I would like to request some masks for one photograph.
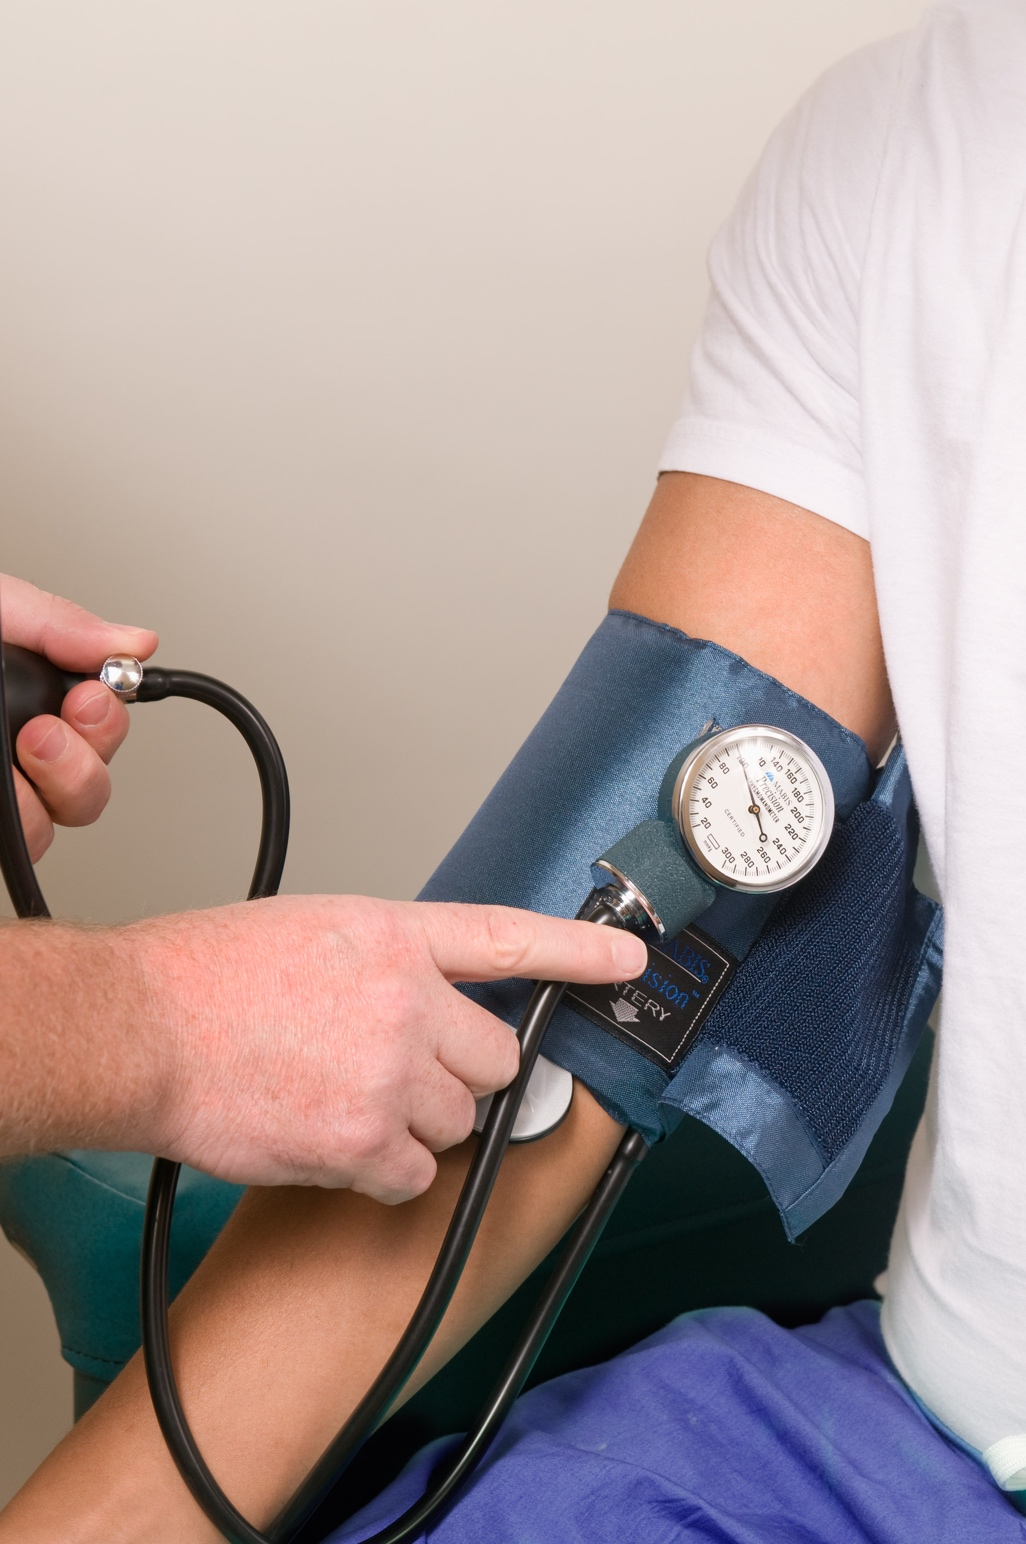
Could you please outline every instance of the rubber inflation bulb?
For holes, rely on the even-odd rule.
[[[39,654],[12,644],[3,644],[3,653],[7,710],[12,743],[29,720],[41,714],[60,716],[63,699],[73,686],[88,678],[85,674],[78,674],[61,670]]]

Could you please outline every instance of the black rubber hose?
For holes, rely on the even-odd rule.
[[[492,1390],[474,1428],[467,1434],[454,1456],[433,1479],[428,1491],[394,1522],[366,1539],[363,1544],[406,1544],[440,1518],[484,1456],[506,1420],[625,1187],[649,1149],[641,1134],[630,1129],[624,1136],[613,1159],[576,1224],[508,1362]]]
[[[17,915],[22,918],[50,917],[29,856],[19,816],[14,775],[16,732],[28,718],[43,712],[59,712],[63,693],[86,676],[59,671],[39,656],[11,645],[0,646],[0,869]],[[147,668],[138,693],[138,701],[156,701],[171,696],[190,698],[217,709],[244,737],[255,759],[261,785],[263,806],[262,828],[256,865],[249,892],[250,899],[274,895],[280,883],[288,844],[290,805],[287,775],[280,749],[266,721],[242,695],[213,678],[193,672]],[[8,702],[8,669],[15,670],[14,701]]]
[[[0,646],[0,870],[17,916],[22,919],[48,918],[50,914],[38,882],[28,850],[20,818],[14,777],[15,739],[8,713],[5,649]]]
[[[253,756],[260,782],[262,798],[262,825],[257,859],[248,894],[249,900],[275,896],[281,881],[288,847],[290,819],[290,798],[286,768],[279,746],[268,724],[247,699],[220,681],[199,673],[147,667],[136,699],[141,703],[176,697],[194,700],[214,709],[228,719],[244,738]]]
[[[225,1535],[248,1544],[264,1544],[263,1537],[239,1514],[217,1484],[195,1442],[185,1416],[175,1378],[169,1336],[169,1260],[173,1209],[181,1164],[157,1158],[152,1169],[144,1221],[141,1267],[141,1310],[145,1367],[153,1405],[164,1439],[184,1481],[207,1514],[223,1532],[227,1520],[234,1530]],[[290,801],[286,768],[278,745],[266,721],[246,699],[220,681],[196,672],[146,669],[138,696],[140,702],[179,697],[195,700],[219,711],[240,731],[253,755],[261,786],[263,812],[260,843],[248,899],[266,898],[277,893],[286,859],[290,818]]]

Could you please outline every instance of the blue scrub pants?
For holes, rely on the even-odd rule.
[[[980,1462],[930,1423],[893,1369],[880,1337],[878,1304],[863,1302],[830,1311],[819,1324],[786,1331],[752,1309],[730,1308],[690,1312],[610,1363],[570,1374],[534,1389],[520,1400],[490,1456],[445,1518],[425,1536],[434,1544],[664,1544],[697,1540],[705,1544],[1026,1544],[1026,1520],[992,1481]],[[423,1450],[384,1494],[331,1537],[335,1544],[356,1544],[405,1509],[421,1493],[432,1467],[452,1443],[447,1439]]]

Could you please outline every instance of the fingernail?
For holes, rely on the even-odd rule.
[[[68,743],[68,731],[62,723],[55,721],[46,732],[40,742],[31,750],[31,754],[38,760],[44,762],[53,762],[59,759],[67,749]]]
[[[614,962],[625,978],[629,980],[641,975],[647,966],[648,956],[647,948],[642,940],[631,935],[624,935],[616,939],[613,946]]]
[[[112,694],[106,687],[102,688],[76,707],[74,715],[76,721],[88,727],[97,727],[105,720],[109,713],[113,700]]]

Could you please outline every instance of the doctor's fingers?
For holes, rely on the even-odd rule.
[[[464,1083],[431,1058],[419,1061],[404,1090],[381,1088],[374,1097],[356,1101],[339,1126],[339,1172],[350,1171],[352,1188],[391,1205],[422,1194],[433,1182],[437,1167],[432,1154],[462,1143],[472,1132],[476,1114],[475,1099]],[[313,1182],[326,1184],[323,1173]]]
[[[146,660],[157,647],[157,635],[151,630],[107,622],[72,602],[39,589],[26,581],[0,573],[0,613],[4,640],[43,654],[60,667],[74,671],[99,670],[105,658],[114,653],[124,653]]]
[[[452,987],[444,988],[435,1014],[434,1047],[437,1063],[476,1098],[505,1087],[515,1078],[519,1063],[519,1043],[508,1025]]]
[[[476,1099],[464,1082],[435,1062],[411,1090],[409,1112],[409,1134],[433,1153],[441,1152],[466,1140],[472,1132],[476,1116]]]
[[[70,826],[85,825],[98,818],[110,797],[110,777],[104,762],[94,749],[67,723],[51,715],[41,715],[25,725],[18,737],[17,754],[21,768],[33,785],[39,799],[51,818],[58,823]]]
[[[67,695],[62,705],[61,717],[96,753],[105,764],[109,762],[128,734],[130,723],[130,713],[124,702],[120,701],[109,688],[97,681],[88,681],[77,684]]]
[[[422,1194],[430,1187],[437,1173],[437,1163],[431,1152],[407,1130],[396,1134],[387,1147],[376,1148],[371,1154],[358,1156],[355,1162],[346,1154],[346,1177],[339,1182],[344,1186],[387,1205],[400,1204]],[[323,1171],[312,1176],[311,1182],[321,1185],[327,1184]]]
[[[491,980],[509,976],[598,983],[630,979],[642,973],[648,960],[644,943],[619,929],[549,917],[524,910],[500,906],[420,902],[412,905],[437,965],[449,980]]]

